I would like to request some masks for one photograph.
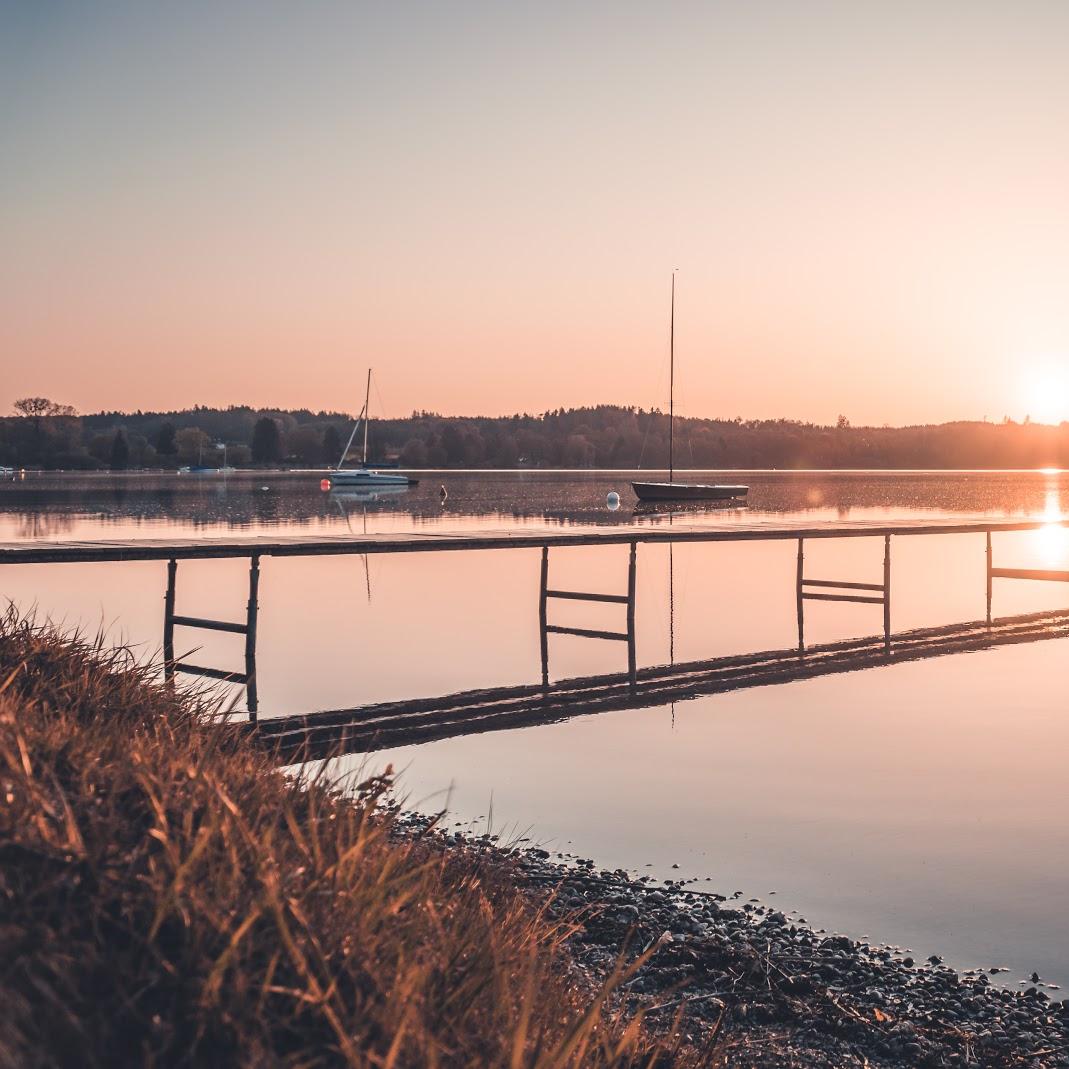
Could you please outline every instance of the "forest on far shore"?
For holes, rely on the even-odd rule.
[[[191,464],[221,465],[224,459],[235,467],[322,467],[336,465],[353,426],[353,416],[340,412],[197,407],[169,412],[107,412],[84,414],[46,398],[25,398],[16,402],[14,414],[0,418],[0,466],[89,470],[172,469]],[[901,427],[854,426],[843,416],[832,426],[785,419],[757,420],[677,417],[675,424],[675,463],[678,468],[932,468],[936,469],[1069,467],[1069,422],[1047,425],[1005,419],[999,423],[968,421]],[[669,419],[663,411],[610,405],[499,417],[449,417],[422,411],[400,419],[371,419],[369,461],[413,468],[664,468],[669,460]],[[349,463],[359,460],[362,431],[355,440]]]

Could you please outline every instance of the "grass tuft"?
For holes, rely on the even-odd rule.
[[[288,777],[239,733],[219,722],[206,700],[169,691],[128,652],[67,636],[10,614],[0,622],[0,1066],[464,1066],[508,1067],[680,1065],[687,1060],[671,1041],[649,1034],[640,1018],[610,1009],[614,990],[633,971],[620,966],[605,987],[593,990],[570,961],[565,941],[572,930],[516,889],[506,863],[468,848],[445,849],[432,837],[399,836],[384,797],[389,781],[372,779],[344,796],[317,779]]]

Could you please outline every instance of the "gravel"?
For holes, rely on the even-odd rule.
[[[696,888],[683,880],[654,883],[621,870],[598,870],[593,861],[533,848],[509,848],[456,833],[442,838],[481,844],[515,866],[517,878],[557,916],[577,923],[570,947],[580,967],[599,983],[622,960],[634,964],[644,952],[649,956],[624,982],[617,999],[643,1012],[652,1024],[668,1025],[679,1015],[678,1027],[697,1044],[710,1046],[710,1064],[742,1064],[757,1067],[1006,1067],[1069,1068],[1069,1001],[1050,997],[1036,975],[1030,985],[1016,991],[991,980],[987,969],[956,972],[935,955],[921,963],[889,947],[818,932],[773,907]]]

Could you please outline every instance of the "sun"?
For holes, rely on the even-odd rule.
[[[1025,412],[1033,423],[1056,424],[1069,419],[1069,356],[1064,360],[1038,368],[1027,375],[1022,392]]]

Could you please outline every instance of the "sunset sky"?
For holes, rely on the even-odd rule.
[[[899,423],[971,418],[1069,419],[1069,5],[1062,2],[552,3],[22,3],[0,0],[0,412],[24,394],[43,394],[87,410],[233,403],[358,410],[368,364],[375,366],[383,415],[427,409],[453,414],[498,414],[602,402],[666,405],[669,273],[678,267],[677,404],[683,414]]]

